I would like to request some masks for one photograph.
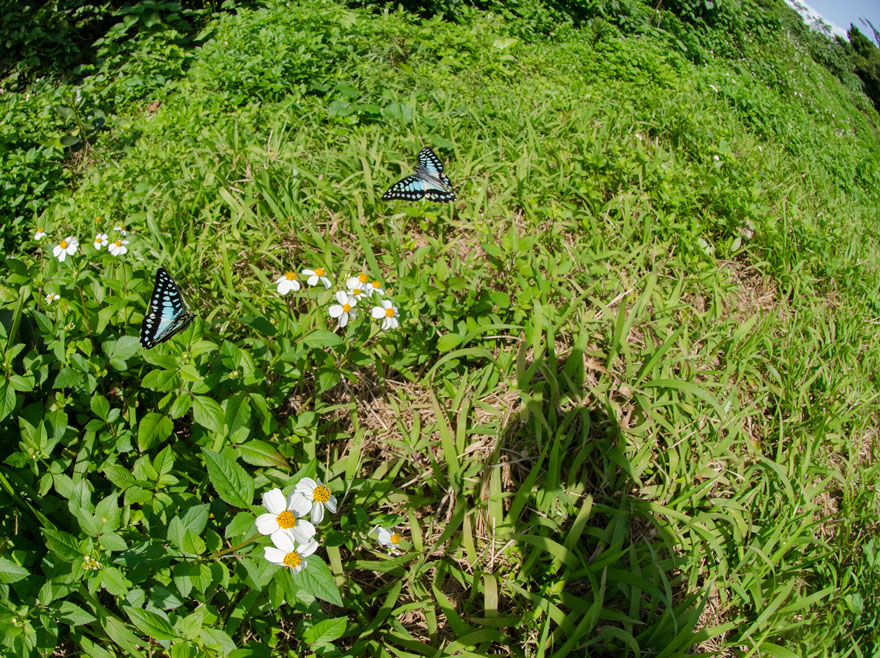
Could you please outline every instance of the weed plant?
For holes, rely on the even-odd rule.
[[[1,96],[3,136],[16,158],[4,165],[4,229],[12,245],[0,287],[0,434],[0,641],[9,655],[167,656],[478,656],[879,655],[877,514],[878,302],[877,209],[880,205],[878,119],[866,98],[814,62],[806,46],[774,27],[772,7],[754,18],[766,30],[742,38],[723,58],[686,19],[676,28],[703,53],[670,47],[670,33],[656,27],[628,37],[593,20],[567,26],[550,39],[528,39],[526,12],[506,15],[462,8],[454,22],[321,2],[273,3],[213,17],[192,49],[177,51],[169,34],[158,30],[132,42],[114,70],[95,71],[76,88],[45,81]],[[159,266],[171,272],[198,318],[183,333],[149,351],[139,347],[138,334]],[[422,143],[435,149],[458,192],[453,204],[381,202],[382,193],[411,167]],[[260,514],[280,517],[277,488],[301,525],[310,518],[321,547],[284,562],[296,549],[261,530]],[[329,312],[337,289],[362,272],[383,291],[358,300],[358,316],[343,327]],[[369,316],[386,297],[394,300],[396,327]],[[55,136],[29,157],[26,134]],[[322,267],[332,286],[307,279]]]

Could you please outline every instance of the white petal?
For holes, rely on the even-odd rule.
[[[316,529],[312,523],[304,519],[299,519],[291,532],[298,543],[302,544],[306,543],[314,537],[316,533]]]
[[[264,547],[264,555],[265,559],[275,564],[283,565],[286,553],[273,546],[272,547],[266,546],[268,547]]]
[[[316,275],[311,275],[307,280],[308,285],[313,286],[317,284],[318,280],[318,276]]]
[[[60,245],[56,245],[53,249],[53,255],[57,258],[59,257],[62,251],[62,249]]]
[[[295,491],[288,499],[287,509],[293,512],[296,517],[302,517],[308,514],[311,509],[311,500],[301,493]]]
[[[386,331],[392,328],[393,328],[392,323],[392,318],[388,317],[386,317],[383,321],[381,326],[382,330],[386,330]]]
[[[390,544],[391,537],[391,533],[387,529],[383,528],[379,528],[377,535],[377,540],[381,545],[386,546]]]
[[[336,318],[343,314],[344,310],[342,305],[332,305],[329,309],[329,314],[332,318]]]
[[[320,279],[323,283],[328,290],[332,285],[328,277],[321,277]]]
[[[292,568],[291,570],[293,574],[296,574],[303,570],[307,565],[307,563],[305,560],[301,560],[301,561],[297,566]]]
[[[319,545],[316,540],[312,539],[308,542],[303,544],[298,547],[297,552],[302,559],[314,553],[319,547]]]
[[[274,532],[271,536],[272,541],[275,546],[286,554],[292,552],[294,549],[294,541],[292,535],[287,531],[283,531]]]
[[[311,501],[313,498],[314,489],[318,486],[316,481],[308,477],[304,477],[296,484],[295,491],[302,494]]]
[[[339,304],[343,305],[348,303],[348,296],[346,292],[341,290],[336,292],[335,297]]]
[[[338,325],[340,328],[344,328],[347,324],[349,318],[348,314],[343,314],[339,317],[338,321]]]
[[[259,532],[264,535],[270,535],[280,529],[277,520],[277,514],[267,513],[257,517],[256,522],[256,526]]]
[[[337,510],[337,500],[335,496],[331,495],[327,501],[326,501],[325,505],[329,511],[333,514],[335,514]]]
[[[380,319],[386,317],[385,311],[383,307],[373,307],[371,313],[372,317],[375,319]]]
[[[302,272],[303,275],[311,276],[316,274],[315,273],[314,270],[308,269],[303,269]]]
[[[265,508],[271,513],[277,515],[286,510],[286,500],[283,494],[279,488],[275,488],[263,494],[262,501]]]
[[[316,501],[312,506],[311,515],[311,522],[319,524],[323,520],[324,512],[324,507],[322,503]]]
[[[57,254],[57,259],[58,257],[59,262],[63,262],[66,258],[67,254],[67,252],[63,250],[60,250],[60,253]]]

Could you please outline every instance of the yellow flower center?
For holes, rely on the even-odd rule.
[[[351,311],[351,307],[350,305],[346,303],[347,304],[343,304],[343,309],[345,313],[349,313]]]
[[[276,520],[280,528],[284,529],[288,529],[293,528],[296,524],[296,519],[294,514],[290,511],[284,511],[277,515]]]
[[[101,218],[100,216],[97,216],[95,220],[96,223],[100,222]]]
[[[357,296],[361,295],[363,291],[361,289],[355,288],[353,289],[352,290],[352,294],[356,296]]]
[[[120,247],[122,246],[122,244],[120,240],[118,240],[114,242],[115,246]]]
[[[359,274],[358,279],[361,283],[367,283],[369,280],[368,276],[364,273],[360,273],[362,274]]]
[[[102,239],[99,235],[97,238],[96,236],[95,242],[99,244],[102,242]]]
[[[68,246],[68,242],[65,240],[61,240],[59,244],[59,245],[62,249],[66,249]]]
[[[398,545],[400,541],[400,537],[399,533],[394,533],[393,535],[392,533],[390,540],[392,544],[397,545]]]
[[[45,232],[44,228],[38,228],[37,231],[38,235],[39,233],[43,233]]]
[[[285,277],[289,280],[294,280],[298,277],[294,271],[288,271],[285,273]]]
[[[328,501],[331,495],[330,490],[326,487],[322,485],[318,485],[314,490],[313,495],[314,500],[321,503],[324,503]]]
[[[323,277],[325,274],[325,270],[322,268],[318,268],[315,270],[315,274],[320,277]]]
[[[284,565],[290,568],[294,568],[298,566],[302,561],[297,552],[291,552],[286,554],[283,561]]]
[[[385,313],[387,317],[394,317],[395,313],[394,309],[389,307],[390,308],[385,309]]]
[[[380,282],[376,281],[373,281],[371,284],[374,289],[379,289],[381,286]]]

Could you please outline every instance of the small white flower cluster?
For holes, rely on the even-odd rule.
[[[337,291],[334,296],[335,303],[330,306],[328,311],[331,318],[336,319],[338,328],[344,328],[352,320],[356,319],[358,302],[365,300],[374,300],[379,304],[372,307],[371,316],[375,319],[382,320],[381,328],[386,331],[399,327],[398,309],[391,298],[386,297],[379,281],[372,280],[363,272],[358,275],[350,277],[346,280],[345,289]],[[297,273],[289,269],[285,274],[276,280],[277,291],[282,295],[301,289]],[[302,274],[307,277],[306,283],[310,286],[317,285],[320,281],[328,290],[332,285],[323,268],[303,269]]]
[[[256,527],[261,534],[270,536],[273,544],[264,548],[264,558],[274,564],[290,568],[294,574],[307,567],[306,558],[317,550],[319,545],[315,537],[316,533],[315,523],[320,523],[323,519],[325,507],[331,514],[336,512],[337,500],[326,486],[307,476],[298,482],[293,492],[286,499],[279,488],[273,489],[264,494],[262,501],[268,512],[256,518]],[[309,514],[311,521],[304,519]]]
[[[97,252],[106,246],[113,257],[124,255],[127,251],[128,240],[122,238],[128,235],[123,225],[117,225],[112,229],[119,234],[116,240],[110,241],[107,233],[98,232],[93,240],[92,245]],[[80,245],[77,236],[68,236],[57,243],[53,249],[53,255],[60,262],[64,262],[68,256],[75,255]],[[38,242],[48,236],[44,227],[38,227],[33,234],[32,238]],[[95,220],[100,222],[100,216]]]

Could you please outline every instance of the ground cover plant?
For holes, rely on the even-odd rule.
[[[166,656],[473,656],[880,655],[877,527],[878,297],[877,210],[880,205],[878,116],[856,85],[843,85],[781,21],[782,6],[745,4],[705,17],[700,4],[658,17],[638,2],[589,21],[564,4],[518,3],[513,11],[457,5],[453,16],[429,17],[392,9],[319,2],[233,5],[206,17],[192,43],[182,44],[155,20],[114,58],[73,82],[47,78],[1,95],[4,142],[15,156],[4,171],[4,232],[10,246],[0,293],[4,377],[0,383],[0,642],[10,655]],[[458,197],[445,203],[380,198],[406,175],[424,146],[435,152]],[[194,320],[173,336],[140,337],[160,267],[169,272]]]

